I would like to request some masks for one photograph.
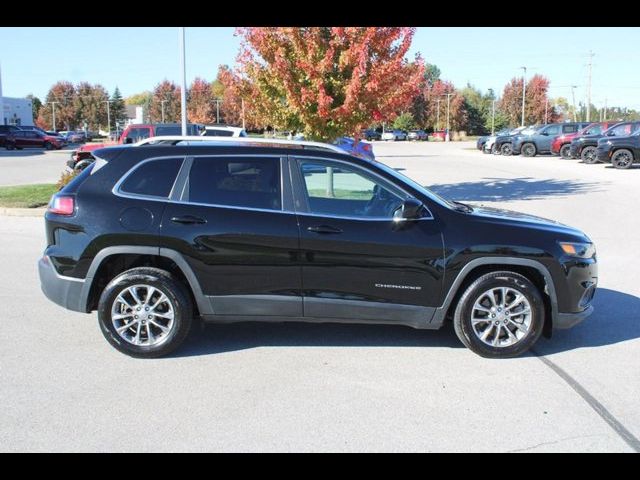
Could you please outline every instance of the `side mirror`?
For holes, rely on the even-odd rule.
[[[409,198],[403,202],[401,206],[395,211],[393,217],[394,221],[403,221],[416,219],[420,218],[423,207],[423,204],[419,201],[413,198]]]

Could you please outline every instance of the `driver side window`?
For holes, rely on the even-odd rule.
[[[299,164],[304,184],[305,195],[309,213],[323,215],[342,217],[387,218],[392,218],[394,211],[400,207],[405,196],[390,185],[382,182],[373,175],[368,174],[362,170],[337,162],[315,161],[300,161]]]

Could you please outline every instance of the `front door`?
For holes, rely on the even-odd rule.
[[[305,316],[355,320],[420,324],[429,320],[441,291],[441,274],[438,270],[442,263],[443,251],[442,237],[437,223],[426,208],[422,219],[404,222],[393,221],[393,214],[410,195],[369,169],[337,160],[297,158],[290,162],[294,184],[295,204],[300,225],[303,287]]]
[[[546,152],[551,150],[551,144],[555,137],[559,136],[561,133],[561,125],[550,125],[543,130],[542,135],[539,136],[538,145],[538,151],[542,152]]]
[[[270,316],[283,317],[302,316],[301,273],[298,256],[299,238],[295,212],[285,210],[292,199],[285,194],[281,173],[284,160],[276,156],[229,156],[196,157],[187,159],[188,176],[181,173],[184,183],[175,202],[168,203],[163,216],[161,231],[162,246],[180,252],[191,267],[211,308],[210,314],[233,316]]]

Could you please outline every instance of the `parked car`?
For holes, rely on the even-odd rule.
[[[601,162],[608,162],[618,169],[628,169],[635,163],[640,162],[640,130],[636,130],[634,134],[627,136],[609,136],[598,139],[597,147],[597,159]]]
[[[431,137],[432,136],[434,140],[438,140],[445,141],[446,139],[446,130],[439,130],[431,133]]]
[[[373,148],[372,144],[365,141],[360,140],[356,144],[354,139],[349,137],[341,137],[332,143],[342,149],[349,154],[363,158],[371,161],[375,161],[375,156],[373,152]]]
[[[85,136],[74,131],[62,131],[58,133],[65,138],[68,144],[69,143],[80,143],[84,142]]]
[[[521,153],[525,157],[532,157],[542,153],[551,153],[551,144],[554,138],[562,134],[568,134],[577,132],[588,126],[588,122],[569,122],[565,123],[558,123],[543,125],[535,131],[530,133],[524,131],[514,136],[512,140],[512,154],[516,155]]]
[[[365,139],[366,141],[381,140],[382,134],[373,129],[366,129],[361,131],[361,137]]]
[[[180,346],[188,335],[195,316],[209,322],[245,321],[283,321],[385,323],[437,330],[449,318],[460,341],[480,356],[511,357],[527,351],[543,334],[550,336],[553,328],[570,328],[592,313],[598,274],[595,246],[583,232],[556,222],[523,214],[446,200],[384,164],[340,153],[338,148],[299,141],[275,146],[251,140],[216,144],[204,142],[111,147],[93,151],[98,159],[53,197],[45,214],[46,246],[38,265],[42,291],[50,300],[70,310],[87,313],[97,311],[100,328],[107,341],[120,352],[136,357],[164,356]]]
[[[174,123],[162,123],[158,124],[133,124],[129,125],[123,130],[117,143],[95,143],[83,145],[71,153],[71,159],[66,163],[70,168],[78,170],[84,168],[94,160],[93,151],[107,146],[119,144],[132,144],[149,137],[168,135],[180,135],[182,131],[182,124]],[[187,129],[188,135],[201,135],[204,126],[197,124],[188,124]]]
[[[582,159],[583,163],[590,164],[598,163],[598,157],[597,152],[598,140],[602,138],[618,136],[627,136],[632,134],[640,128],[640,122],[635,121],[629,122],[620,122],[599,134],[578,136],[572,140],[570,153],[572,158],[578,158]]]
[[[423,130],[412,130],[408,133],[407,138],[407,140],[414,141],[412,140],[423,141],[428,141],[428,137],[427,133]]]
[[[48,150],[57,149],[61,149],[63,146],[62,140],[58,138],[60,137],[43,134],[35,130],[17,130],[7,134],[5,141],[5,148],[8,150],[30,148],[44,148]]]
[[[507,134],[503,135],[498,135],[494,142],[495,146],[492,150],[493,153],[507,156],[512,155],[513,151],[513,146],[512,144],[514,136],[523,133],[533,133],[539,126],[522,126],[510,130]]]
[[[15,131],[19,130],[19,127],[11,125],[0,125],[0,146],[5,147],[6,147],[6,137],[11,133]]]
[[[204,136],[235,137],[247,137],[247,133],[244,129],[240,127],[236,127],[221,125],[207,125],[202,132],[203,137]]]
[[[45,131],[46,135],[54,137],[56,137],[63,147],[67,146],[68,143],[65,137],[63,137],[60,133],[53,131]]]
[[[508,135],[511,130],[509,129],[504,129],[497,132],[493,135],[482,137],[479,138],[484,138],[481,149],[483,153],[488,154],[490,153],[495,154],[499,153],[496,148],[495,143],[497,138],[500,136]]]
[[[484,136],[479,136],[476,143],[476,148],[481,151],[483,151],[484,147],[484,146],[486,142],[490,136],[486,135]]]
[[[42,134],[47,134],[47,132],[43,129],[39,127],[31,125],[20,125],[17,127],[21,130],[28,131],[34,131],[38,132]]]
[[[394,141],[401,141],[406,140],[407,137],[406,132],[396,129],[394,130],[388,130],[383,133],[381,137],[382,140],[387,141],[393,140]]]
[[[551,152],[554,154],[559,154],[563,159],[571,159],[571,141],[581,135],[597,135],[618,122],[595,122],[597,123],[592,123],[578,132],[563,134],[557,137],[552,141],[551,148]]]

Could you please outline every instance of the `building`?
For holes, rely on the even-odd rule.
[[[131,105],[126,105],[126,118],[125,125],[136,124],[140,124],[145,122],[143,116],[144,110],[143,106]]]
[[[0,123],[7,125],[34,125],[32,106],[31,100],[27,98],[21,98],[3,97],[0,101],[0,105],[2,105],[3,115]]]

